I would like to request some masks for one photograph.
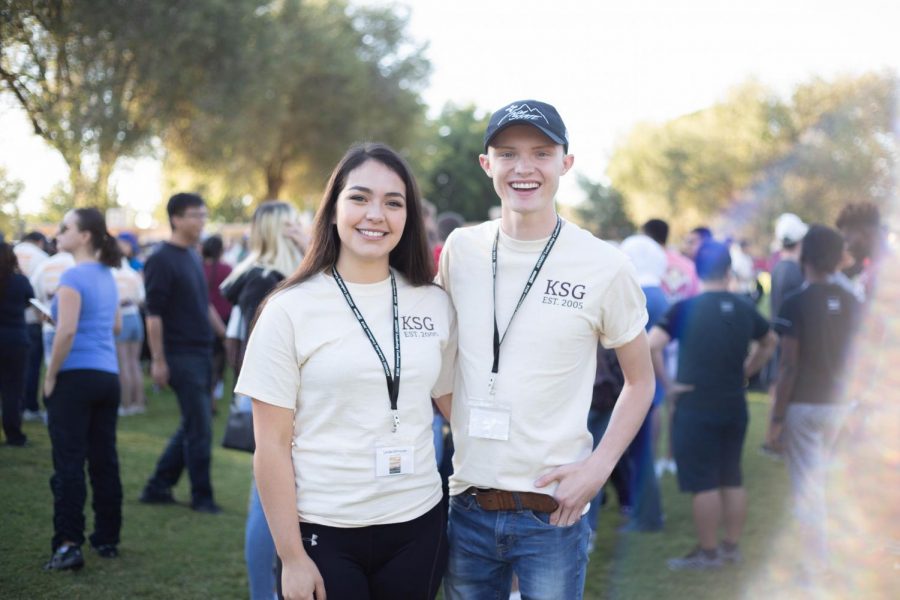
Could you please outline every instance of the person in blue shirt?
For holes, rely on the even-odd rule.
[[[73,254],[75,265],[63,273],[51,307],[57,329],[43,383],[54,469],[51,484],[54,500],[52,555],[45,570],[78,570],[85,564],[80,546],[84,543],[86,485],[84,467],[86,460],[90,475],[95,524],[89,543],[102,558],[116,558],[122,519],[122,490],[116,446],[116,425],[120,394],[117,357],[114,336],[120,326],[117,288],[110,269],[120,264],[121,254],[115,239],[107,230],[103,215],[96,208],[81,208],[67,212],[56,237],[59,249]]]

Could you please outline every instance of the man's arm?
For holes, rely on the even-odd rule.
[[[769,359],[777,346],[778,340],[778,336],[770,330],[754,344],[752,349],[744,364],[744,376],[748,378],[756,374]]]
[[[647,335],[642,331],[636,338],[615,350],[625,378],[625,383],[612,414],[608,428],[596,450],[585,460],[560,467],[541,477],[534,483],[538,487],[543,487],[556,480],[559,484],[554,495],[560,506],[550,517],[550,524],[562,526],[572,525],[579,519],[585,506],[597,494],[645,419],[651,404],[655,388],[655,383]]]
[[[797,373],[797,362],[799,346],[797,338],[785,335],[781,339],[781,349],[775,393],[775,400],[772,411],[772,415],[766,437],[767,444],[777,449],[781,447],[781,436],[783,429],[783,422],[789,401],[794,392]]]
[[[164,352],[162,320],[160,316],[147,314],[146,323],[147,340],[151,355],[151,375],[154,382],[159,386],[164,388],[168,386],[169,372]]]
[[[211,326],[216,336],[221,339],[225,338],[226,331],[224,323],[220,316],[211,303],[208,303],[208,318]]]

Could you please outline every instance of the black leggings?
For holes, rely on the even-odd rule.
[[[446,511],[443,501],[425,514],[409,522],[353,528],[338,528],[302,522],[301,529],[304,549],[316,565],[323,578],[328,600],[430,600],[436,596],[447,563]],[[276,577],[279,599],[283,598],[281,590],[281,561],[278,559]]]

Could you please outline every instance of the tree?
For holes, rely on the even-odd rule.
[[[17,202],[24,188],[24,184],[20,181],[15,179],[10,179],[5,168],[0,167],[0,232],[15,238],[20,236],[24,227],[22,221]]]
[[[490,115],[480,113],[474,106],[457,107],[451,103],[445,106],[437,120],[424,130],[420,153],[412,159],[419,166],[420,182],[424,196],[436,205],[439,212],[454,211],[470,221],[487,220],[489,208],[498,203],[491,179],[487,177],[478,162],[478,155],[484,152],[483,137]]]
[[[577,173],[578,183],[586,197],[582,203],[574,207],[575,216],[581,226],[588,230],[601,239],[616,240],[621,240],[635,232],[635,227],[625,211],[624,199],[621,193],[614,188],[599,182],[595,182],[583,175]]]
[[[231,65],[229,73],[197,99],[201,109],[193,119],[174,123],[165,140],[181,162],[196,170],[200,181],[222,180],[232,197],[248,193],[257,198],[276,198],[287,192],[308,202],[317,198],[332,167],[353,141],[381,140],[403,150],[424,120],[424,107],[419,94],[430,68],[419,47],[406,40],[407,16],[387,8],[351,8],[342,0],[311,3],[288,0],[270,6],[241,47],[240,60]]]
[[[868,73],[857,77],[842,77],[830,82],[817,78],[797,86],[791,96],[784,100],[754,81],[743,85],[712,107],[660,124],[643,124],[635,127],[613,154],[607,173],[613,183],[625,195],[627,212],[638,222],[651,217],[669,218],[677,235],[700,223],[716,224],[724,233],[764,240],[771,236],[773,221],[780,212],[792,211],[809,221],[831,223],[846,202],[865,199],[885,207],[891,195],[891,176],[898,150],[891,120],[897,100],[897,75]]]
[[[192,93],[217,77],[223,65],[233,59],[234,40],[241,38],[245,23],[254,17],[254,10],[262,4],[262,0],[236,0],[228,3],[215,0],[132,2],[128,0],[49,0],[42,1],[8,0],[0,16],[0,89],[13,95],[30,119],[34,132],[60,153],[70,169],[69,192],[75,204],[97,204],[102,208],[115,203],[107,183],[120,156],[133,156],[148,151],[148,142],[163,123],[188,116]]]

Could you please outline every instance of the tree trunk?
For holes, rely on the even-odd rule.
[[[265,199],[277,199],[284,184],[284,166],[282,161],[272,161],[266,165],[266,185],[267,187]]]

